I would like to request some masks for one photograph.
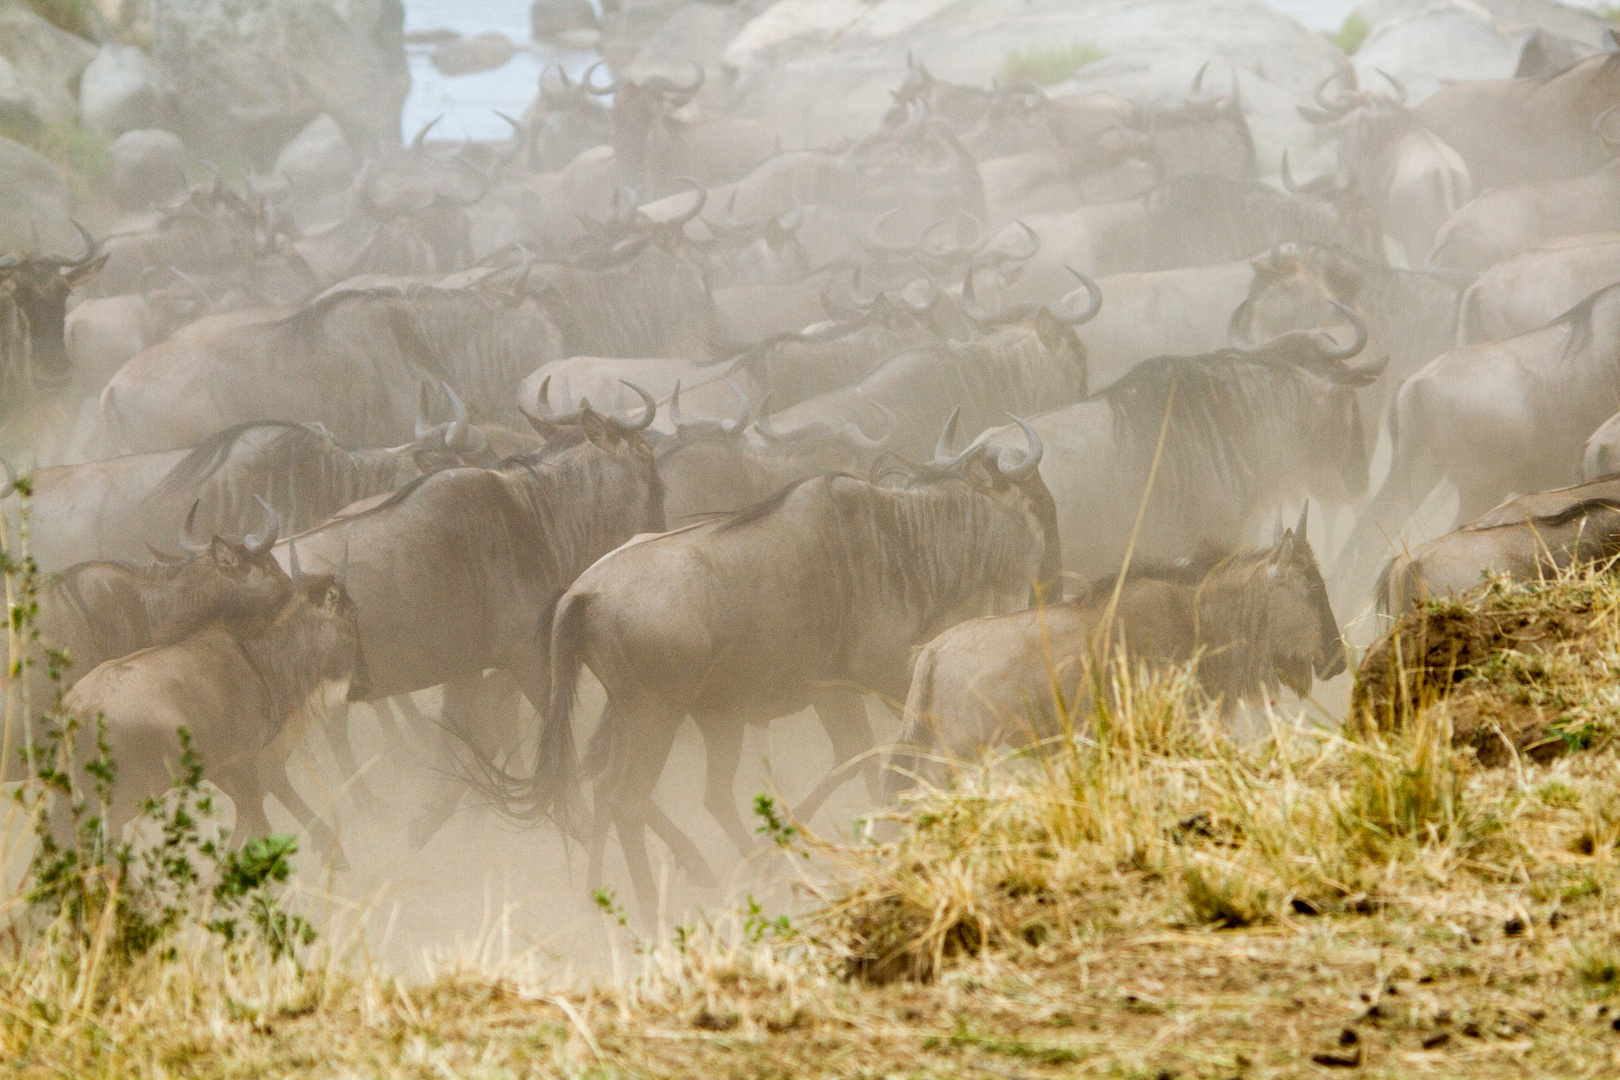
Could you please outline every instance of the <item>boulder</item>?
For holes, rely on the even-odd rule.
[[[1588,55],[1613,47],[1608,24],[1590,13],[1546,0],[1375,0],[1357,9],[1373,28],[1353,60],[1362,85],[1377,85],[1380,70],[1396,76],[1409,90],[1408,105],[1416,105],[1447,85],[1461,81],[1551,74]]]
[[[1089,42],[1103,57],[1079,69],[1074,78],[1048,89],[1053,94],[1107,88],[1143,104],[1184,99],[1194,74],[1206,60],[1211,63],[1205,84],[1223,90],[1236,78],[1254,131],[1262,169],[1275,170],[1283,148],[1314,146],[1317,136],[1292,108],[1308,98],[1313,85],[1342,63],[1342,54],[1319,35],[1260,0],[878,0],[781,0],[745,25],[723,55],[735,73],[735,107],[780,132],[786,145],[817,145],[870,131],[891,104],[890,93],[905,77],[908,52],[940,79],[988,87],[1015,50],[1059,50]]]
[[[410,84],[403,44],[403,9],[400,0],[164,0],[153,28],[153,57],[183,133],[206,153],[217,147],[236,148],[261,168],[269,163],[285,143],[319,114],[326,113],[357,140],[397,146],[402,106]]]
[[[534,41],[550,41],[569,31],[594,30],[597,26],[597,14],[588,0],[534,0],[530,8],[531,34]]]
[[[150,127],[160,121],[161,115],[156,86],[156,72],[147,54],[138,48],[108,42],[86,68],[81,79],[79,95],[79,114],[82,125],[107,139],[115,138],[127,131]]]
[[[24,130],[73,121],[79,113],[75,93],[81,76],[96,54],[95,46],[50,24],[22,0],[0,0],[0,121]]]
[[[360,164],[358,157],[339,126],[330,116],[323,114],[313,120],[281,150],[273,169],[283,175],[296,193],[309,194],[341,189],[347,186],[358,171]]]
[[[639,81],[660,75],[682,84],[691,79],[693,64],[703,68],[707,77],[697,101],[723,112],[725,101],[724,54],[731,41],[748,21],[748,12],[740,7],[701,3],[687,3],[675,9],[638,51],[625,70],[627,77]]]
[[[0,255],[17,251],[45,249],[73,250],[76,234],[69,221],[70,204],[67,186],[55,168],[32,150],[14,141],[0,137],[0,220]]]
[[[468,38],[461,38],[438,45],[430,55],[430,61],[440,73],[449,76],[458,76],[497,69],[504,65],[519,51],[519,47],[504,35],[495,30]]]
[[[109,184],[115,199],[124,210],[138,210],[166,203],[186,190],[186,150],[181,138],[167,131],[156,129],[138,129],[125,132],[112,142],[109,153]]]

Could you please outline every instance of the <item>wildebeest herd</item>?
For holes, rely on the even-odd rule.
[[[797,812],[807,817],[846,779],[889,798],[952,759],[1053,732],[1053,688],[1070,704],[1091,694],[1076,662],[1110,641],[1140,661],[1198,662],[1203,690],[1231,705],[1335,677],[1347,667],[1340,615],[1398,611],[1429,590],[1467,589],[1486,568],[1521,574],[1620,551],[1620,313],[1620,54],[1604,53],[1543,76],[1455,84],[1411,108],[1397,79],[1365,87],[1346,66],[1298,106],[1339,162],[1321,177],[1258,160],[1238,88],[1199,68],[1177,101],[1141,103],[1105,91],[1054,97],[1026,80],[954,86],[913,62],[876,129],[843,144],[788,151],[759,123],[700,110],[701,68],[685,79],[549,75],[508,141],[341,148],[353,168],[303,169],[243,193],[214,178],[131,231],[83,239],[83,250],[0,255],[0,416],[61,418],[8,448],[34,458],[27,540],[45,574],[40,636],[70,653],[68,709],[105,716],[120,769],[119,821],[167,784],[185,725],[246,826],[262,829],[271,794],[338,858],[336,835],[289,782],[287,756],[308,736],[326,739],[360,810],[376,805],[349,744],[351,705],[369,702],[382,728],[431,732],[438,783],[412,796],[408,838],[420,846],[468,799],[584,842],[595,876],[615,836],[642,904],[653,903],[649,829],[697,882],[715,872],[653,795],[680,727],[692,719],[707,753],[706,807],[741,852],[755,843],[732,792],[747,729],[813,709],[835,765]],[[885,770],[867,710],[875,697],[905,725]],[[1463,529],[1428,541],[1454,487]],[[585,670],[606,692],[600,716],[581,706]],[[36,705],[54,689],[38,664],[29,678]],[[23,502],[5,502],[15,547]],[[431,717],[414,693],[439,687]]]

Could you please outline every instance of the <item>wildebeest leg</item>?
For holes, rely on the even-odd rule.
[[[325,726],[325,734],[344,783],[360,809],[372,813],[380,808],[381,803],[363,779],[358,776],[359,767],[354,755],[349,733],[349,721],[352,705],[346,702],[337,705],[329,712]]]
[[[336,869],[347,869],[347,864],[334,832],[307,804],[291,785],[283,762],[267,761],[262,763],[257,771],[257,778],[263,791],[275,796],[292,815],[309,837],[312,846],[328,858]],[[258,797],[262,819],[262,793]],[[240,822],[241,811],[239,806],[238,814]]]
[[[735,780],[739,767],[745,726],[728,718],[712,718],[699,724],[706,750],[706,765],[704,805],[741,854],[746,855],[756,846],[757,839],[748,832],[737,809],[735,791]]]
[[[598,806],[606,804],[619,839],[640,912],[649,925],[656,919],[658,895],[645,843],[645,832],[655,816],[653,792],[664,768],[683,717],[662,704],[649,702],[643,707],[620,709],[611,701],[600,726],[614,725],[604,733],[610,762],[604,783],[597,786]]]
[[[649,827],[671,850],[679,867],[684,871],[688,883],[698,888],[714,888],[717,884],[715,877],[696,845],[654,801],[649,801]]]
[[[873,749],[874,741],[862,696],[854,691],[836,690],[825,692],[817,697],[815,704],[816,713],[832,745],[834,758],[832,770],[811,793],[793,809],[794,818],[807,822],[831,794],[850,778],[847,764]],[[869,755],[859,766],[869,796],[874,800],[879,799],[881,780],[876,756]]]
[[[423,715],[422,720],[435,731],[435,765],[439,773],[423,809],[408,823],[407,838],[411,850],[418,851],[442,828],[459,807],[468,786],[456,766],[460,742],[475,746],[471,741],[473,735],[467,717],[478,714],[476,708],[467,706],[467,698],[477,701],[477,689],[483,678],[476,675],[444,684],[441,720],[435,722]]]

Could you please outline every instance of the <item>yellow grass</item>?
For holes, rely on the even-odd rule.
[[[19,928],[0,962],[0,1058],[10,1076],[709,1077],[911,1076],[1290,1077],[1332,1074],[1386,1076],[1613,1076],[1620,1067],[1620,762],[1606,746],[1541,763],[1523,755],[1490,769],[1453,740],[1449,698],[1435,696],[1358,740],[1274,716],[1270,737],[1242,746],[1226,736],[1216,713],[1195,704],[1185,671],[1149,679],[1114,668],[1108,711],[1053,748],[961,774],[951,790],[922,792],[886,817],[894,841],[835,844],[796,833],[772,867],[801,877],[813,909],[785,927],[756,912],[740,912],[644,946],[621,930],[621,975],[585,981],[545,961],[500,964],[475,957],[411,986],[371,967],[359,942],[365,918],[326,916],[324,939],[302,969],[249,950],[226,955],[207,934],[184,932],[173,955],[96,968],[95,948],[65,956]],[[1592,574],[1525,588],[1512,603],[1605,612],[1591,633],[1611,633],[1620,586]]]

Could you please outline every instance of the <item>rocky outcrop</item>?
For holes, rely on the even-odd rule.
[[[889,92],[904,79],[908,52],[939,78],[987,87],[1015,50],[1064,48],[1088,41],[1104,54],[1050,93],[1109,88],[1145,104],[1184,97],[1194,73],[1208,60],[1211,85],[1224,91],[1236,78],[1255,133],[1262,167],[1274,169],[1284,147],[1311,145],[1314,136],[1292,107],[1307,98],[1313,85],[1343,62],[1341,53],[1320,36],[1259,0],[878,0],[780,0],[746,25],[725,51],[725,63],[737,73],[733,97],[737,107],[782,133],[785,144],[815,145],[870,130],[891,103]]]
[[[0,136],[0,253],[69,247],[76,235],[69,221],[69,194],[62,177],[52,165],[28,148]]]
[[[262,167],[270,163],[281,146],[319,114],[328,114],[358,141],[397,145],[401,110],[409,85],[402,38],[403,12],[400,0],[164,0],[154,15],[153,55],[183,135],[206,152],[216,146],[237,148]]]
[[[139,210],[166,203],[186,190],[186,150],[180,138],[167,131],[155,129],[138,129],[121,134],[112,144],[109,155],[109,184],[116,202],[125,210]]]
[[[14,130],[27,131],[48,124],[71,122],[79,115],[76,92],[81,76],[96,55],[95,45],[53,26],[20,0],[0,0],[0,121]]]
[[[161,121],[162,113],[156,87],[156,71],[146,53],[135,47],[108,42],[85,69],[80,82],[79,113],[81,124],[105,138],[112,139],[128,131],[149,127]]]
[[[588,0],[534,0],[530,8],[531,34],[535,41],[549,41],[571,31],[596,29],[597,15]]]
[[[1614,47],[1609,35],[1610,25],[1593,14],[1547,0],[1373,0],[1356,9],[1372,28],[1353,61],[1364,86],[1377,84],[1380,70],[1396,76],[1409,90],[1409,104],[1417,104],[1445,86],[1458,81],[1550,74],[1585,56]]]

